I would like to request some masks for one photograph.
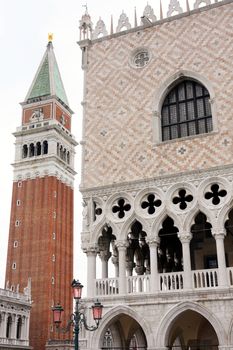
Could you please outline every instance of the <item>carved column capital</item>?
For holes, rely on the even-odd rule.
[[[126,250],[129,245],[128,241],[116,241],[116,242],[115,244],[119,252],[121,250]]]
[[[87,256],[93,255],[97,255],[98,251],[98,249],[96,245],[87,245],[86,249],[85,250],[85,254],[86,252]]]
[[[112,256],[111,260],[114,265],[118,265],[119,261],[118,256]]]
[[[152,246],[158,247],[160,243],[160,238],[158,237],[154,238],[150,239],[149,238],[148,243],[150,247],[154,247]]]
[[[220,230],[222,231],[216,230],[212,230],[212,234],[215,239],[215,240],[220,239],[224,239],[226,235],[226,231]]]
[[[98,253],[98,254],[101,260],[101,261],[105,261],[107,262],[111,256],[112,255],[111,252],[107,251],[103,251],[103,250]]]
[[[189,243],[191,241],[192,237],[191,233],[187,232],[182,232],[178,234],[178,238],[180,239],[181,243]]]

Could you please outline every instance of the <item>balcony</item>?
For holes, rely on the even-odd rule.
[[[192,270],[191,275],[192,290],[207,290],[219,288],[219,269],[206,269],[204,270]],[[164,293],[185,290],[185,281],[184,272],[172,272],[170,273],[159,273],[158,293]],[[151,282],[151,275],[140,275],[134,276],[126,277],[126,294],[130,294],[133,295],[141,293],[152,293]],[[95,296],[110,296],[119,295],[119,278],[108,278],[104,279],[95,279]],[[233,267],[229,267],[227,270],[227,287],[233,286]]]

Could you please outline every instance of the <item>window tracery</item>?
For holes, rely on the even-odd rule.
[[[221,191],[218,184],[214,184],[210,186],[210,191],[206,192],[205,195],[205,199],[210,200],[212,200],[211,201],[213,205],[217,205],[221,202],[221,198],[225,197],[227,195],[227,191],[223,189]]]
[[[132,206],[128,203],[125,202],[127,201],[123,198],[120,198],[117,202],[117,204],[112,207],[112,211],[115,215],[116,213],[118,217],[119,218],[121,219],[125,217],[126,213],[126,212],[130,211],[131,207]]]
[[[184,79],[173,87],[169,92],[164,100],[161,113],[162,129],[162,141],[165,141],[174,139],[184,137],[211,132],[213,130],[211,109],[209,92],[203,85],[196,81],[187,79]]]
[[[162,203],[160,199],[156,199],[155,195],[153,194],[148,194],[146,198],[141,204],[141,208],[146,210],[147,209],[148,214],[152,215],[153,214],[155,213],[156,209],[156,208],[160,207]]]
[[[147,50],[143,50],[145,51],[141,51],[137,53],[134,57],[134,58],[133,62],[136,67],[140,67],[141,68],[147,65],[149,61],[149,54]]]
[[[113,340],[111,330],[108,328],[105,333],[103,341],[103,349],[111,349],[113,345]]]
[[[179,205],[179,207],[181,210],[185,210],[187,207],[187,203],[192,202],[193,200],[193,196],[189,194],[186,193],[188,192],[184,189],[180,189],[178,193],[178,196],[175,196],[172,201],[175,205]]]

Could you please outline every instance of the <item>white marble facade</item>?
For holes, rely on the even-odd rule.
[[[23,294],[7,286],[6,289],[0,289],[0,349],[12,350],[13,349],[20,349],[27,350],[31,349],[29,342],[29,322],[30,318],[31,302],[30,287],[25,288],[25,290]]]
[[[152,13],[149,7],[143,16],[148,16],[148,23],[144,18],[141,26],[133,29],[128,25],[113,35],[79,41],[80,46],[83,51],[83,66],[85,78],[83,109],[83,138],[81,142],[83,149],[81,190],[83,197],[83,212],[82,247],[87,257],[87,306],[91,306],[93,299],[98,298],[104,304],[104,315],[98,330],[94,332],[81,331],[82,349],[143,350],[233,350],[233,169],[232,156],[233,148],[232,109],[232,70],[229,58],[233,56],[232,48],[228,43],[233,33],[232,23],[233,0],[225,0],[220,2],[196,1],[192,10],[186,0],[187,11],[183,12],[179,1],[170,1],[168,17],[176,11],[177,17],[162,19],[158,22],[149,18]],[[199,132],[178,135],[178,127],[177,116],[172,112],[176,107],[180,118],[187,112],[186,124],[191,121],[199,107],[192,113],[188,88],[191,84],[196,89],[195,98],[199,99],[197,89],[203,90],[206,111],[205,127]],[[166,133],[166,112],[169,107],[170,139]],[[179,86],[186,86],[186,98],[173,96],[180,93]],[[91,310],[87,309],[88,319],[91,324]],[[186,99],[186,107],[179,102]]]

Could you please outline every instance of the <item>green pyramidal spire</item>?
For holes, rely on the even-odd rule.
[[[67,107],[69,106],[68,101],[59,70],[58,66],[53,49],[52,41],[49,41],[47,47],[46,51],[43,57],[34,79],[27,95],[24,102],[31,102],[35,99],[38,98],[54,96],[63,102]]]

